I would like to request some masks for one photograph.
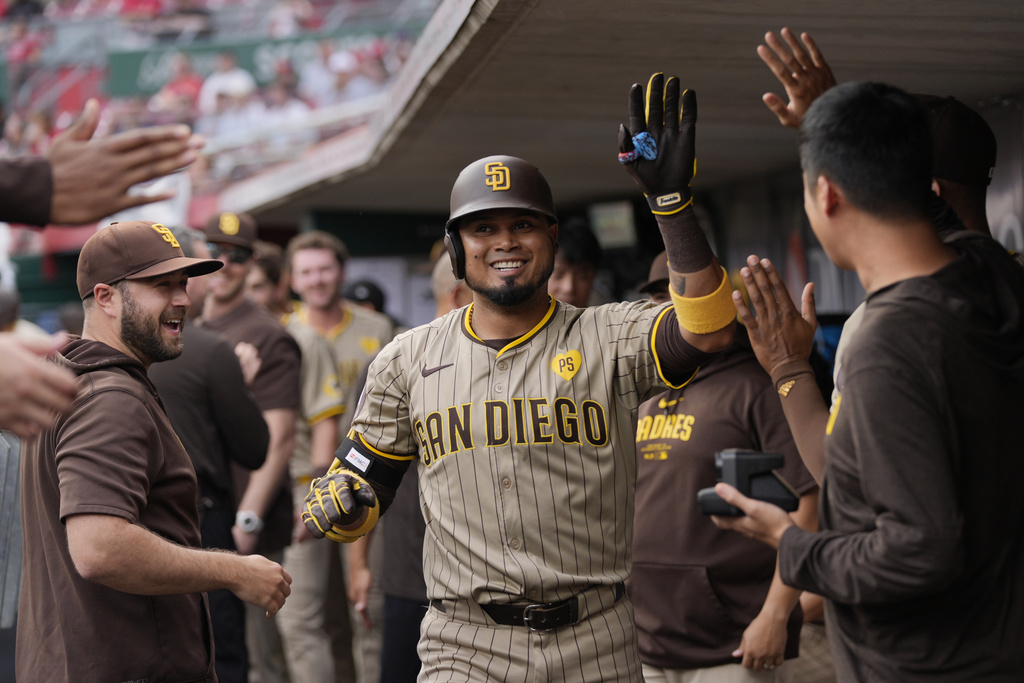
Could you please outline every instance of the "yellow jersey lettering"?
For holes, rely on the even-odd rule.
[[[638,442],[648,440],[653,417],[648,415],[641,418],[638,422],[636,440]]]
[[[545,412],[548,406],[548,401],[544,398],[533,398],[528,400],[530,406],[530,410],[532,433],[532,441],[535,443],[544,444],[553,443],[553,435],[545,430],[550,423],[550,417]]]
[[[414,430],[419,440],[422,451],[422,462],[425,467],[431,466],[438,456],[433,452],[430,442],[427,437],[422,421],[417,420],[414,425]]]
[[[521,398],[514,398],[512,402],[515,421],[516,436],[514,441],[518,445],[523,445],[527,443],[527,439],[525,423],[525,416],[524,407],[525,399]]]
[[[665,427],[662,428],[662,433],[657,435],[663,438],[672,438],[672,429],[679,420],[679,415],[667,415],[665,418]]]
[[[577,410],[575,404],[568,398],[561,397],[555,400],[554,406],[555,422],[556,430],[560,440],[564,443],[580,444],[580,433],[577,415]]]
[[[473,450],[473,444],[471,422],[471,404],[464,404],[459,407],[453,406],[448,408],[449,454],[462,450]],[[460,417],[459,411],[460,407],[462,412]]]
[[[683,425],[678,438],[684,441],[688,441],[692,433],[692,428],[695,422],[695,417],[691,415],[686,415],[683,421]]]
[[[443,417],[441,413],[437,412],[433,412],[426,417],[425,424],[427,434],[427,438],[431,445],[433,451],[436,453],[435,460],[446,455],[443,437]]]
[[[594,446],[603,446],[608,443],[609,435],[609,430],[604,409],[597,401],[587,400],[582,403],[584,432],[587,442]]]
[[[503,401],[485,401],[485,406],[487,447],[504,446],[509,440],[509,411],[508,404]]]

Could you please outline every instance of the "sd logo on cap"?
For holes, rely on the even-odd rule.
[[[207,274],[222,268],[221,261],[185,257],[177,240],[168,228],[161,224],[145,221],[114,223],[92,235],[83,247],[79,257],[77,271],[77,284],[80,295],[83,300],[93,295],[95,286],[101,283],[111,285],[124,279],[140,279],[164,274],[184,269],[189,277]]]

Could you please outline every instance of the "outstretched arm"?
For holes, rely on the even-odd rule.
[[[99,104],[92,98],[87,102],[82,115],[73,125],[56,137],[47,154],[52,170],[52,200],[49,213],[49,222],[59,224],[82,224],[94,222],[124,209],[170,198],[174,193],[167,193],[144,196],[128,196],[128,189],[133,185],[166,175],[189,165],[196,159],[203,142],[201,138],[192,134],[188,126],[181,124],[142,128],[99,139],[92,139],[99,121]]]
[[[802,33],[799,41],[789,28],[783,28],[780,32],[782,40],[772,32],[765,33],[765,44],[757,46],[757,54],[775,75],[783,86],[789,99],[788,103],[774,93],[765,93],[762,98],[764,102],[784,126],[798,128],[805,112],[816,98],[836,84],[835,77],[809,33]]]
[[[632,86],[629,97],[629,128],[619,125],[619,160],[645,195],[664,239],[669,262],[671,293],[683,338],[693,346],[704,351],[717,351],[728,345],[733,339],[735,316],[729,297],[729,282],[696,219],[692,206],[693,198],[690,186],[696,168],[695,133],[697,106],[695,92],[688,90],[681,92],[678,78],[657,73],[650,78],[646,91],[638,83]]]
[[[809,363],[817,323],[813,295],[813,283],[807,283],[802,296],[802,311],[798,311],[781,277],[770,261],[751,255],[740,272],[752,306],[748,308],[739,292],[733,292],[733,301],[740,320],[747,329],[751,345],[759,362],[771,377],[779,394],[786,418],[805,466],[817,482],[821,483],[824,470],[824,440],[829,411],[819,391]]]
[[[68,370],[45,360],[46,356],[56,353],[66,341],[62,336],[38,339],[22,339],[11,333],[1,333],[0,338],[0,417],[0,429],[7,429],[24,439],[31,438],[54,423],[58,415],[70,407],[77,389],[74,375]]]
[[[243,600],[266,610],[269,617],[277,613],[290,593],[291,576],[277,564],[257,554],[245,557],[232,553],[180,546],[120,517],[98,514],[81,514],[68,517],[66,523],[69,550],[76,568],[82,577],[120,591],[141,595],[155,595],[198,592],[227,588]]]

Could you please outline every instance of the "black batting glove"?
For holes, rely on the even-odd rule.
[[[695,147],[696,97],[693,91],[685,90],[680,97],[678,78],[671,76],[666,80],[662,73],[656,73],[650,79],[645,97],[642,85],[632,85],[629,98],[629,129],[620,124],[619,133],[619,160],[645,195],[653,213],[660,215],[670,215],[683,210],[693,202],[690,185],[696,169]]]
[[[327,537],[337,541],[353,541],[352,530],[361,526],[366,520],[368,511],[372,511],[375,522],[377,507],[377,499],[372,487],[363,479],[354,473],[343,470],[336,470],[319,479],[314,480],[304,502],[302,520],[306,527],[315,538]]]

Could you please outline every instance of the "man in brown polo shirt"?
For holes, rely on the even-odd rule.
[[[137,222],[112,225],[96,234],[83,247],[76,276],[85,311],[84,335],[65,345],[56,361],[77,375],[78,395],[69,413],[28,443],[22,474],[22,512],[24,532],[24,568],[16,662],[19,681],[140,680],[215,681],[205,591],[225,587],[270,614],[276,613],[289,593],[290,577],[276,564],[262,557],[201,550],[196,505],[196,478],[190,460],[172,428],[146,371],[152,363],[174,358],[182,351],[181,330],[190,301],[185,289],[188,277],[206,274],[220,267],[215,261],[185,258],[174,236],[161,224]]]
[[[270,442],[264,464],[252,473],[238,489],[240,496],[233,534],[239,553],[258,552],[279,561],[291,540],[294,520],[288,466],[294,449],[296,420],[301,408],[301,354],[299,345],[273,317],[245,295],[245,280],[253,266],[257,227],[251,216],[224,212],[211,217],[204,230],[212,256],[223,264],[223,268],[210,278],[202,325],[226,337],[233,344],[246,342],[256,347],[260,361],[259,370],[250,385],[251,392],[262,411],[270,433]],[[249,649],[250,677],[263,683],[287,680],[282,648],[275,623],[264,618],[258,610],[248,609],[246,623],[246,641]]]

